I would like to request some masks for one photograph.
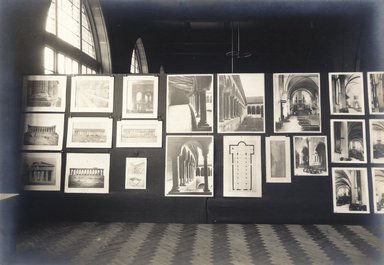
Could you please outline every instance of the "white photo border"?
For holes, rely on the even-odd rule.
[[[147,158],[145,157],[126,157],[125,176],[125,189],[133,189],[146,190],[147,168]],[[129,169],[128,171],[129,165],[129,161],[134,161],[143,162],[144,164],[144,170],[143,175],[141,179],[143,181],[143,185],[142,187],[132,186],[129,183],[129,178],[128,180],[129,174]]]
[[[379,212],[377,209],[376,200],[379,198],[376,198],[376,185],[375,176],[376,176],[375,172],[376,170],[380,170],[384,172],[384,167],[372,167],[371,169],[372,183],[372,187],[373,187],[372,191],[373,195],[373,203],[374,213],[377,214],[384,214],[384,206],[382,210],[382,211]],[[383,177],[384,179],[384,176]]]
[[[162,134],[163,122],[156,120],[121,120],[117,122],[116,143],[116,147],[119,148],[135,147],[136,148],[162,148]],[[130,129],[155,129],[156,138],[156,142],[152,143],[138,142],[137,141],[125,143],[122,139],[122,129],[126,126]]]
[[[383,74],[384,76],[384,71],[370,71],[372,72],[367,72],[367,76],[368,96],[369,114],[374,115],[384,115],[384,112],[374,112],[372,109],[372,102],[373,98],[372,92],[372,88],[370,80],[370,76],[372,75],[379,74]]]

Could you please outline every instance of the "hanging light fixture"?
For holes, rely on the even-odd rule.
[[[252,56],[252,53],[244,51],[241,51],[240,46],[240,23],[238,20],[237,25],[237,42],[235,46],[234,24],[234,23],[232,20],[231,25],[231,51],[227,52],[226,55],[227,56],[231,57],[231,69],[233,73],[234,65],[234,58],[238,59],[242,58],[246,58]]]

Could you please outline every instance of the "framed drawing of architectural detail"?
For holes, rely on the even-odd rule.
[[[22,102],[23,110],[29,112],[29,111],[36,112],[64,112],[66,104],[66,85],[67,77],[59,75],[29,75],[23,77],[23,95]]]
[[[294,139],[294,176],[328,176],[328,166],[327,143],[327,136],[295,136]]]
[[[380,214],[384,214],[384,169],[383,167],[379,168],[377,167],[371,169],[372,171],[372,182],[373,186],[374,202],[374,212]]]
[[[213,96],[213,75],[209,74],[192,75],[167,75],[167,116],[166,131],[169,133],[190,133],[213,132]]]
[[[291,165],[290,142],[290,138],[285,136],[271,136],[266,138],[266,183],[291,183]]]
[[[28,113],[24,115],[23,145],[23,150],[62,150],[63,138],[64,114],[30,114]]]
[[[224,167],[223,176],[223,197],[262,197],[261,164],[261,151],[260,136],[223,136],[223,163]]]
[[[213,136],[199,136],[182,135],[178,136],[167,136],[166,141],[166,157],[165,180],[165,196],[186,197],[213,197],[214,191],[214,172]]]
[[[371,119],[370,121],[369,119],[370,131],[370,143],[371,159],[371,163],[384,163],[384,119]]]
[[[384,72],[368,72],[367,75],[367,80],[369,96],[369,106],[370,114],[380,114],[380,115],[384,114]]]
[[[114,81],[114,77],[108,76],[72,76],[71,91],[71,112],[102,112],[109,113],[113,112],[113,103]]]
[[[331,141],[332,153],[331,151],[332,162],[341,163],[367,163],[366,147],[365,126],[365,120],[331,120]]]
[[[277,133],[296,133],[321,132],[321,114],[320,81],[320,74],[316,73],[296,73],[292,74],[273,74],[273,81],[274,105],[274,131]]]
[[[65,193],[109,193],[109,178],[110,156],[109,154],[81,153],[68,153],[67,156],[65,180]]]
[[[145,147],[158,148],[162,148],[162,121],[152,120],[123,120],[117,122],[117,128],[116,147],[134,147],[141,148]]]
[[[218,133],[260,132],[265,132],[265,117],[264,96],[264,74],[218,74],[218,116]]]
[[[364,168],[332,168],[333,197],[333,205],[334,213],[357,213],[368,214],[370,211],[369,200],[369,196],[367,174],[367,170]]]
[[[94,148],[111,148],[112,144],[112,119],[105,117],[74,117],[68,119],[67,147]]]
[[[354,72],[350,73],[329,73],[329,85],[330,109],[331,115],[365,115],[364,100],[364,92],[363,77],[363,73],[359,72]]]
[[[24,186],[24,190],[43,191],[60,191],[61,179],[61,153],[22,153],[22,181]]]
[[[125,189],[146,189],[146,184],[147,158],[132,157],[128,157],[127,159],[126,157],[126,164],[125,185]]]
[[[123,93],[122,116],[124,118],[157,118],[158,108],[158,76],[133,76],[131,75],[123,77]]]

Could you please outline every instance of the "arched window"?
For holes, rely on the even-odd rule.
[[[139,37],[136,42],[132,53],[131,62],[130,73],[134,73],[139,74],[148,73],[148,65],[146,56],[142,40]]]
[[[104,20],[98,0],[52,0],[49,9],[46,24],[46,43],[44,49],[44,70],[45,74],[51,74],[55,73],[62,74],[94,74],[102,72],[111,73],[111,66],[109,46],[105,26]]]

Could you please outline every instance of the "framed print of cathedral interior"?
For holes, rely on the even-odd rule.
[[[367,75],[368,92],[369,98],[369,108],[370,114],[373,114],[384,115],[384,72],[368,72]]]

